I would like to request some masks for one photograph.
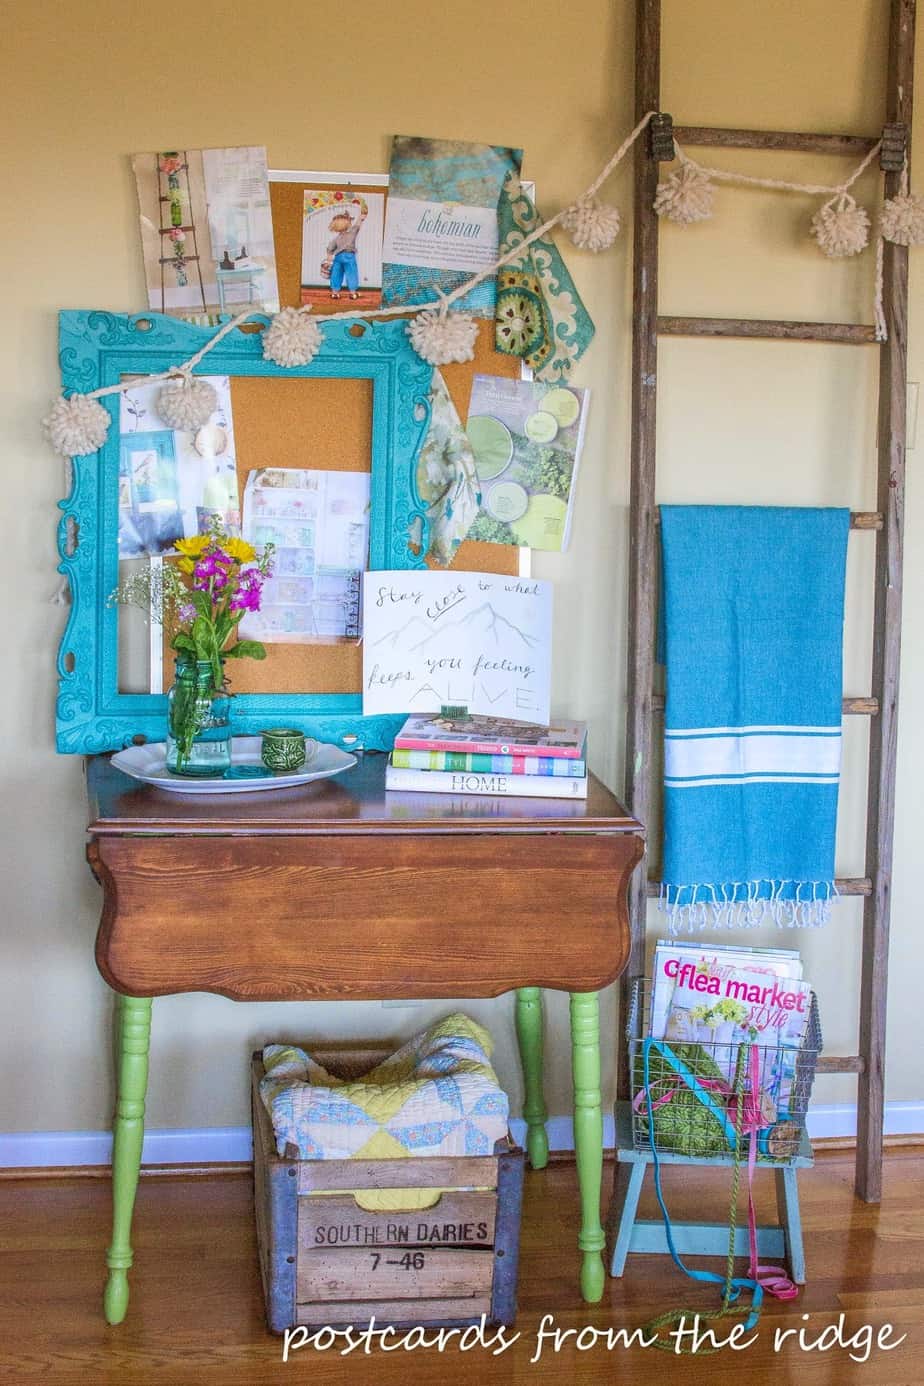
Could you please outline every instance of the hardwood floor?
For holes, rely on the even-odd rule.
[[[544,1315],[553,1315],[557,1330],[641,1327],[654,1313],[682,1305],[706,1310],[717,1303],[716,1292],[686,1280],[665,1257],[631,1256],[623,1280],[608,1281],[604,1304],[590,1309],[579,1302],[574,1231],[577,1215],[575,1172],[567,1163],[527,1175],[519,1294],[518,1341],[495,1357],[489,1347],[357,1352],[344,1358],[306,1346],[282,1363],[282,1340],[267,1333],[263,1318],[249,1179],[244,1175],[142,1179],[137,1202],[132,1300],[125,1324],[109,1329],[100,1315],[103,1253],[108,1234],[109,1185],[103,1178],[0,1181],[0,1386],[230,1386],[272,1386],[303,1379],[319,1386],[369,1382],[389,1386],[476,1381],[481,1386],[509,1383],[631,1383],[640,1386],[665,1380],[723,1386],[798,1382],[800,1386],[919,1386],[924,1380],[924,1150],[891,1150],[886,1161],[884,1203],[872,1208],[853,1199],[853,1155],[827,1151],[800,1179],[809,1284],[793,1303],[767,1301],[756,1343],[691,1360],[650,1349],[597,1344],[582,1351],[546,1340],[537,1362],[537,1332]],[[667,1200],[675,1217],[723,1217],[728,1182],[721,1172],[666,1171]],[[866,1365],[852,1363],[845,1348],[801,1350],[792,1334],[774,1351],[774,1330],[803,1329],[812,1342],[844,1314],[843,1339],[869,1326],[874,1341]],[[758,1219],[773,1219],[772,1178],[758,1176]],[[876,1349],[875,1334],[888,1323],[894,1340],[908,1335],[893,1351]],[[656,1208],[646,1188],[642,1214],[654,1217]],[[851,1350],[863,1356],[862,1334]]]

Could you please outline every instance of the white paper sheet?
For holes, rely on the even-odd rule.
[[[171,430],[158,413],[158,399],[163,382],[150,383],[140,376],[120,398],[119,555],[122,559],[170,552],[177,540],[206,532],[211,518],[216,518],[234,534],[240,525],[235,446],[229,380],[227,376],[202,377],[216,389],[216,408],[207,423],[197,430]]]
[[[444,704],[463,704],[469,712],[547,724],[550,712],[552,590],[549,582],[488,573],[415,571],[367,572],[363,585],[364,637],[363,714],[438,712]]]
[[[274,573],[264,586],[261,611],[245,617],[240,626],[242,636],[270,643],[334,643],[358,641],[361,633],[360,579],[367,563],[369,532],[370,474],[357,472],[269,468],[250,472],[245,489],[242,534],[261,553],[269,542],[276,546]]]

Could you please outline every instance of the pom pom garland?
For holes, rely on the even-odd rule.
[[[903,190],[895,196],[885,201],[883,205],[880,220],[880,231],[883,238],[895,244],[907,246],[914,246],[924,244],[924,197]]]
[[[207,423],[217,406],[217,395],[215,389],[207,380],[193,377],[187,370],[168,380],[159,393],[157,401],[157,411],[168,428],[179,430],[195,430]]]
[[[617,238],[621,224],[620,213],[616,207],[600,202],[594,197],[584,196],[565,210],[561,217],[561,224],[568,232],[576,248],[589,250],[595,253],[609,248]]]
[[[320,349],[323,339],[320,326],[305,313],[288,306],[275,315],[263,335],[263,357],[282,367],[294,367],[308,364]]]
[[[714,188],[705,172],[692,163],[684,162],[679,170],[673,173],[665,182],[658,185],[653,206],[656,214],[680,225],[685,225],[709,219],[713,212]]]
[[[862,251],[867,244],[870,222],[866,211],[858,205],[849,193],[843,192],[829,201],[812,217],[811,232],[823,253],[832,258],[852,256]]]
[[[53,450],[64,457],[83,456],[97,451],[105,441],[110,426],[110,417],[107,411],[97,400],[85,395],[76,394],[69,397],[59,396],[55,401],[48,415],[43,421],[43,426]]]
[[[448,313],[445,308],[424,310],[409,322],[406,329],[414,349],[423,360],[435,366],[468,361],[474,358],[478,329],[478,324],[471,314],[460,312]]]
[[[527,249],[561,223],[578,248],[597,252],[611,246],[621,230],[618,209],[597,199],[597,193],[658,114],[648,110],[583,193],[556,215],[535,226],[490,266],[481,269],[446,298],[437,291],[438,301],[419,305],[417,316],[404,327],[415,350],[428,364],[439,365],[473,360],[479,324],[468,312],[449,312],[451,305],[506,266],[516,263]],[[849,191],[889,141],[885,137],[871,147],[849,177],[839,184],[813,184],[760,177],[695,163],[675,144],[680,167],[658,186],[653,206],[656,213],[682,226],[707,219],[713,214],[714,184],[724,183],[828,198],[812,220],[811,232],[825,256],[840,257],[859,253],[869,241],[870,218]],[[150,383],[163,382],[157,407],[167,428],[198,429],[210,418],[217,405],[217,395],[206,379],[192,376],[206,356],[230,333],[257,314],[249,308],[225,320],[190,359],[149,378]],[[99,450],[108,435],[110,416],[98,398],[123,393],[132,386],[127,381],[97,389],[88,394],[60,395],[42,423],[53,449],[68,460]],[[875,316],[878,341],[886,338],[882,309],[883,249],[885,240],[903,246],[924,244],[924,198],[909,191],[906,163],[897,194],[885,201],[878,224]],[[321,327],[303,311],[288,307],[274,316],[263,334],[263,358],[284,368],[308,364],[324,344]],[[388,318],[404,310],[389,306],[361,314],[369,319]],[[511,324],[521,334],[529,327],[526,313],[518,310]],[[331,313],[333,319],[356,319],[356,312]]]

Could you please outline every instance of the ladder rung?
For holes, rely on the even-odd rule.
[[[171,233],[176,230],[187,232],[192,232],[195,228],[191,225],[186,225],[175,227],[171,225],[159,228],[162,235]]]
[[[695,126],[674,126],[673,133],[679,143],[693,146],[775,150],[844,155],[861,156],[873,148],[878,139],[859,136],[797,132],[762,131]]]
[[[871,697],[844,697],[842,701],[842,714],[850,715],[876,716],[879,712],[879,704],[878,699]],[[652,707],[654,711],[663,711],[665,703],[664,695],[656,693],[652,697]]]
[[[869,896],[872,891],[872,881],[868,878],[837,878],[835,882],[838,895],[843,896]],[[657,880],[649,879],[647,883],[647,894],[649,898],[657,898],[661,883]]]
[[[866,1071],[866,1063],[862,1056],[819,1056],[816,1062],[816,1072],[821,1073],[862,1073]]]
[[[184,263],[196,262],[201,258],[197,255],[186,255],[184,254],[182,258]],[[172,264],[176,263],[176,257],[160,257],[160,264]]]
[[[883,517],[881,512],[866,512],[857,511],[851,512],[850,521],[851,530],[872,531],[882,530],[883,525]],[[656,507],[655,518],[655,525],[660,524],[660,510]]]
[[[800,340],[856,345],[876,344],[875,328],[861,324],[806,322],[786,320],[764,320],[693,317],[659,316],[657,320],[657,330],[660,335],[673,336],[695,336]]]

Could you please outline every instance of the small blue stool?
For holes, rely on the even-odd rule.
[[[646,1172],[653,1162],[652,1151],[633,1148],[631,1104],[626,1100],[615,1105],[616,1139],[616,1178],[608,1225],[615,1230],[610,1267],[611,1276],[622,1277],[629,1252],[670,1254],[663,1220],[637,1220],[637,1209]],[[758,1162],[758,1169],[771,1168],[775,1176],[779,1225],[757,1227],[757,1247],[760,1258],[786,1259],[793,1283],[805,1284],[805,1264],[797,1183],[797,1170],[814,1165],[810,1142],[804,1127],[798,1154],[786,1162]],[[727,1256],[729,1233],[728,1224],[672,1223],[674,1244],[679,1255]],[[658,1151],[659,1164],[734,1167],[732,1154],[695,1157]],[[747,1226],[736,1228],[735,1256],[749,1256]]]

